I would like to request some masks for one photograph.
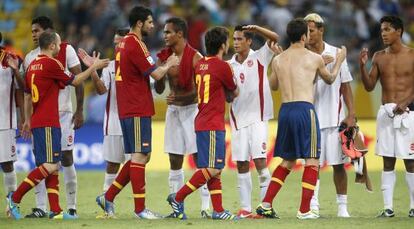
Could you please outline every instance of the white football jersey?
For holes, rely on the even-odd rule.
[[[101,79],[104,83],[108,91],[107,94],[107,98],[104,118],[103,129],[104,135],[122,135],[122,131],[118,114],[118,111],[116,95],[115,74],[115,62],[116,61],[112,60],[107,67],[102,70],[102,75]]]
[[[317,76],[317,81],[315,85],[315,97],[314,104],[316,112],[318,116],[319,124],[321,129],[331,127],[335,127],[339,126],[340,122],[345,118],[345,105],[340,90],[341,84],[352,81],[353,79],[349,70],[348,65],[346,59],[345,59],[341,66],[340,70],[333,84],[329,85],[324,82],[320,76]],[[336,54],[339,49],[324,42],[325,46],[322,55],[329,55],[334,57],[334,61],[327,65],[327,69],[331,71],[336,61]]]
[[[66,88],[60,90],[59,93],[59,112],[72,112],[72,108],[71,93],[72,87],[64,87]],[[68,44],[66,47],[66,63],[62,63],[65,67],[65,71],[69,73],[69,68],[71,68],[80,64],[80,62],[77,56],[76,52],[72,46]],[[24,61],[24,70],[26,71],[31,62],[40,54],[40,48],[38,47],[27,54]]]
[[[16,78],[13,73],[13,70],[9,67],[2,66],[0,62],[0,107],[1,107],[0,112],[0,130],[11,129],[17,129],[16,101],[15,100],[15,91],[18,87]]]
[[[237,85],[239,88],[239,96],[235,98],[231,105],[230,116],[231,124],[233,128],[239,129],[260,121],[266,121],[273,118],[273,103],[269,84],[267,75],[268,67],[274,54],[266,42],[261,48],[255,51],[251,50],[250,51],[245,61],[241,64],[236,61],[236,53],[228,62],[232,67]]]

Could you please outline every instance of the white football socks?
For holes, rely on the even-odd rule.
[[[6,194],[13,191],[16,191],[17,183],[16,173],[13,169],[13,171],[8,173],[4,172],[3,174],[4,180],[4,185],[6,193]]]
[[[396,176],[395,171],[383,171],[382,174],[381,187],[383,195],[384,207],[386,209],[393,209],[393,193],[396,180]]]
[[[66,167],[62,166],[63,168],[64,179],[66,190],[67,209],[76,209],[76,205],[77,183],[77,177],[75,167],[73,163],[71,166]]]
[[[103,193],[105,193],[109,188],[112,184],[116,178],[117,174],[116,173],[114,174],[110,174],[106,172],[105,175],[103,187]]]
[[[238,176],[238,184],[240,199],[240,203],[241,209],[245,210],[246,211],[251,212],[251,198],[252,186],[251,173],[249,172],[245,173],[241,173],[243,174],[238,173],[237,178]]]
[[[406,172],[406,176],[405,176],[409,191],[410,199],[410,209],[414,209],[414,173],[412,173]]]

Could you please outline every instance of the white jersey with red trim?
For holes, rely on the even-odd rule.
[[[71,93],[72,87],[64,87],[66,88],[60,90],[59,93],[59,112],[72,112],[72,108]],[[65,66],[65,71],[69,72],[69,68],[76,67],[74,66],[80,65],[80,62],[78,58],[75,50],[71,45],[67,44],[66,49],[59,51],[61,52],[65,52],[65,58],[64,62],[66,62],[61,64]],[[27,54],[24,60],[24,70],[26,71],[29,65],[40,53],[40,48],[38,47]],[[57,59],[62,62],[60,58]]]
[[[118,135],[123,136],[119,118],[118,111],[117,101],[116,96],[115,73],[115,61],[112,60],[107,67],[102,70],[102,75],[101,79],[104,83],[107,90],[107,98],[105,112],[103,127],[103,131],[104,135]]]
[[[314,102],[315,110],[317,114],[320,128],[337,127],[340,123],[345,117],[344,105],[343,97],[340,91],[341,84],[352,81],[353,79],[349,70],[348,65],[346,59],[342,64],[339,72],[337,77],[333,83],[329,85],[324,82],[320,76],[317,76],[317,81],[315,85],[315,98]],[[324,43],[324,50],[322,55],[329,55],[334,57],[334,61],[327,65],[327,69],[331,71],[336,61],[336,54],[339,49],[331,45]]]
[[[1,106],[0,113],[0,130],[13,129],[17,129],[16,110],[15,91],[18,87],[17,81],[14,75],[13,70],[9,67],[4,66],[0,63],[0,108]]]
[[[270,63],[274,54],[266,42],[261,48],[255,51],[251,50],[250,51],[246,60],[242,63],[236,62],[236,54],[227,62],[232,66],[238,87],[240,91],[239,96],[235,98],[231,105],[230,116],[231,124],[233,128],[238,129],[245,127],[257,122],[266,121],[273,118],[273,103],[270,89],[267,74],[268,66]]]

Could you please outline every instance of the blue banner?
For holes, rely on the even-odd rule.
[[[76,169],[83,170],[101,170],[105,168],[105,162],[103,158],[103,145],[102,143],[103,139],[103,135],[102,124],[94,123],[90,124],[88,123],[78,130],[76,130],[75,137],[75,146],[73,152],[74,161]],[[35,167],[34,160],[34,156],[32,152],[32,145],[31,141],[25,141],[20,138],[17,141],[17,151],[18,161],[15,162],[15,167],[17,171],[29,171]]]

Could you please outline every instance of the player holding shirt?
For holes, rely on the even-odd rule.
[[[242,218],[252,218],[257,217],[251,213],[251,197],[252,185],[251,174],[249,170],[250,160],[253,159],[257,171],[259,175],[260,200],[262,200],[266,192],[270,180],[270,176],[266,163],[267,153],[266,148],[268,137],[268,120],[273,118],[273,103],[268,80],[266,76],[268,67],[274,54],[273,47],[278,38],[277,34],[265,28],[255,25],[236,26],[233,36],[235,53],[229,62],[234,71],[237,84],[240,90],[239,96],[231,103],[230,116],[232,131],[231,148],[232,146],[232,160],[237,162],[238,176],[237,174],[241,208],[237,215]],[[253,31],[263,36],[268,40],[261,48],[255,51],[250,48],[254,34]]]
[[[20,78],[19,67],[19,61],[17,57],[12,54],[7,52],[4,48],[0,46],[0,98],[1,96],[0,105],[1,108],[0,113],[0,164],[3,171],[4,186],[6,193],[8,193],[16,190],[17,181],[16,174],[13,163],[17,160],[16,145],[16,132],[17,128],[21,129],[21,126],[24,121],[23,114],[23,92],[18,83],[18,79]],[[19,124],[18,122],[16,113],[17,107],[20,109],[19,114]],[[1,32],[0,34],[0,44],[2,39]]]
[[[314,106],[318,118],[321,131],[321,147],[320,166],[326,164],[333,167],[333,178],[336,189],[338,209],[337,217],[350,217],[347,208],[347,174],[345,170],[344,164],[350,160],[343,154],[339,137],[339,127],[342,121],[349,127],[355,125],[355,114],[353,102],[352,90],[350,84],[352,78],[346,60],[342,64],[337,79],[330,85],[326,84],[319,76],[316,83]],[[328,69],[332,69],[334,63],[327,63],[335,61],[334,57],[339,49],[323,41],[323,36],[325,25],[324,20],[317,14],[313,13],[306,16],[304,19],[308,24],[309,28],[309,41],[307,45],[308,49],[323,56],[326,60]],[[319,178],[312,198],[311,207],[314,211],[319,211],[318,193],[319,189]],[[348,115],[346,118],[343,104],[345,104],[348,111]]]
[[[18,205],[25,194],[42,180],[44,180],[47,188],[50,207],[50,212],[49,217],[59,219],[74,219],[78,217],[62,211],[59,204],[59,182],[58,178],[59,164],[62,156],[61,149],[61,133],[59,120],[58,101],[58,96],[59,90],[70,84],[75,86],[80,84],[89,77],[91,73],[97,69],[102,68],[108,65],[109,60],[99,60],[99,55],[95,57],[94,64],[84,72],[81,73],[76,76],[72,74],[68,75],[64,72],[64,67],[58,60],[54,58],[59,52],[61,42],[59,36],[53,32],[44,32],[39,38],[39,45],[41,52],[35,60],[29,65],[27,73],[26,82],[25,108],[33,111],[31,117],[26,116],[25,122],[23,126],[23,134],[26,138],[30,136],[30,128],[33,135],[33,142],[35,158],[35,162],[38,167],[31,171],[29,174],[19,186],[15,192],[11,192],[7,197],[9,214],[15,219],[21,219],[19,207]]]
[[[169,180],[170,193],[176,193],[184,184],[184,172],[182,168],[185,154],[192,154],[195,161],[197,157],[196,135],[194,129],[194,120],[198,111],[197,106],[197,99],[196,88],[194,80],[194,68],[196,64],[203,56],[190,46],[186,41],[187,33],[187,24],[183,19],[174,17],[166,20],[166,24],[164,28],[164,40],[167,47],[157,54],[160,62],[164,62],[168,57],[174,53],[180,58],[180,65],[169,69],[166,77],[161,80],[156,82],[155,86],[157,93],[161,94],[165,88],[165,79],[168,78],[170,93],[167,97],[167,102],[168,106],[166,116],[165,125],[164,146],[165,152],[169,154],[170,168],[168,182]],[[200,188],[201,206],[201,213],[202,217],[207,218],[211,217],[209,210],[209,192],[206,185]],[[173,213],[170,217],[174,217]]]
[[[113,202],[115,197],[130,180],[132,186],[135,208],[134,213],[137,218],[150,219],[158,219],[162,217],[146,208],[145,207],[145,166],[149,159],[151,151],[151,116],[154,115],[154,105],[150,87],[149,76],[157,80],[161,79],[167,72],[170,67],[178,64],[178,60],[177,56],[173,55],[169,57],[164,65],[156,67],[154,62],[143,41],[143,37],[153,30],[153,22],[152,13],[150,9],[140,6],[136,6],[130,11],[129,16],[130,31],[118,45],[119,51],[116,55],[115,64],[115,77],[117,93],[118,110],[124,141],[125,153],[132,155],[130,160],[125,163],[115,180],[106,193],[96,198],[97,204],[104,210],[109,218],[114,214]]]
[[[308,42],[309,32],[307,23],[302,19],[293,19],[287,26],[287,34],[290,41],[290,47],[285,51],[275,57],[272,63],[272,73],[269,80],[271,87],[275,90],[280,86],[282,103],[279,114],[276,144],[274,156],[278,156],[283,159],[279,166],[274,170],[270,184],[262,203],[257,207],[256,212],[260,215],[270,218],[278,218],[272,206],[273,199],[276,195],[284,183],[285,178],[296,163],[296,159],[302,158],[305,159],[305,167],[302,179],[302,198],[300,208],[297,214],[297,219],[314,219],[319,218],[319,214],[310,210],[310,203],[317,180],[320,150],[320,134],[318,120],[313,106],[314,96],[314,84],[317,72],[327,84],[332,84],[337,76],[341,65],[346,55],[346,49],[344,46],[336,55],[337,60],[331,72],[326,69],[324,62],[321,56],[306,49],[304,44]]]
[[[230,103],[238,94],[238,89],[233,79],[233,73],[230,65],[222,60],[223,55],[227,53],[229,46],[228,38],[229,34],[228,30],[222,27],[214,27],[207,32],[205,36],[205,40],[207,55],[198,62],[195,69],[195,78],[197,86],[198,96],[198,113],[195,119],[195,126],[197,147],[198,151],[197,164],[198,169],[187,183],[176,193],[170,194],[167,199],[177,217],[181,219],[187,219],[184,210],[184,200],[186,197],[206,183],[210,192],[211,200],[214,210],[212,215],[212,219],[232,220],[238,217],[223,209],[222,204],[222,192],[220,175],[225,163],[225,133],[224,116],[226,95]]]
[[[72,215],[77,215],[76,206],[77,176],[73,161],[74,136],[75,132],[74,130],[80,128],[83,124],[83,83],[75,87],[77,102],[75,114],[72,112],[71,87],[67,87],[59,91],[59,120],[61,124],[62,137],[61,141],[62,157],[61,164],[63,168],[68,213]],[[24,61],[24,70],[26,71],[30,63],[37,57],[40,52],[40,48],[38,44],[39,36],[45,31],[54,30],[53,23],[50,18],[43,16],[32,19],[32,36],[34,44],[37,48],[27,54]],[[59,53],[56,57],[64,67],[66,72],[68,71],[75,75],[81,73],[81,68],[79,60],[73,47],[65,42],[62,42]],[[36,207],[32,209],[32,213],[25,216],[29,218],[41,218],[46,217],[46,188],[44,182],[42,182],[35,187]]]

